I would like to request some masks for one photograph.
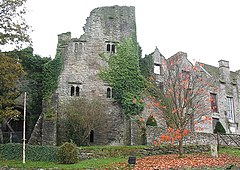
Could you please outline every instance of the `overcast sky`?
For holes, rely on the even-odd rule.
[[[156,46],[167,59],[179,51],[187,52],[188,58],[192,61],[196,60],[210,65],[218,66],[218,61],[222,59],[226,60],[230,62],[230,69],[233,71],[240,69],[240,55],[239,51],[240,47],[240,0],[146,0],[57,0],[29,0],[27,7],[29,11],[28,16],[28,21],[34,30],[31,34],[33,42],[34,53],[43,56],[50,56],[54,59],[57,42],[57,35],[61,33],[70,31],[73,37],[79,38],[83,33],[83,27],[86,22],[86,19],[94,8],[104,6],[120,5],[135,6],[137,31],[138,40],[143,50],[143,55],[153,52]]]

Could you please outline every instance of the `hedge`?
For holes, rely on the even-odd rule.
[[[30,145],[26,145],[26,160],[31,161],[53,162],[57,162],[57,149],[59,148],[52,146],[44,146]],[[1,159],[14,160],[22,160],[22,144],[12,143],[8,143],[10,144],[0,144],[0,151]]]

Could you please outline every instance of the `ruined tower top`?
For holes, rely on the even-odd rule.
[[[90,16],[86,19],[86,23],[83,29],[85,33],[81,36],[80,40],[82,41],[86,41],[88,39],[104,39],[105,41],[118,42],[122,41],[127,37],[132,37],[132,38],[136,39],[136,33],[135,12],[135,7],[119,6],[111,6],[109,7],[103,7],[95,8],[95,9],[91,11]]]

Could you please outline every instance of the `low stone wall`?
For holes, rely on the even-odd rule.
[[[184,144],[186,145],[191,144],[202,145],[206,145],[217,144],[217,136],[216,134],[208,133],[192,133],[187,136],[185,136],[183,140],[184,140]]]
[[[194,132],[196,133],[191,133],[183,139],[185,145],[193,144],[200,145],[206,145],[217,144],[217,140],[218,138],[217,134],[209,133],[204,133]],[[227,146],[235,146],[239,145],[240,147],[240,135],[232,134],[228,134],[224,135],[219,135],[219,141],[220,145]],[[162,129],[154,127],[147,127],[146,131],[147,137],[147,142],[149,145],[153,144],[154,140],[158,139],[164,133]]]
[[[117,157],[121,156],[125,157],[134,156],[140,156],[140,157],[157,155],[166,154],[178,154],[179,150],[178,145],[164,145],[160,146],[146,146],[146,148],[142,148],[122,149],[112,149],[94,150],[96,151],[85,149],[80,149],[79,152],[79,160],[83,160],[87,159],[98,158]],[[210,145],[185,145],[184,148],[184,153],[201,153],[210,151]]]

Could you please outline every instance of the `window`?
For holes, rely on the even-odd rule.
[[[72,82],[68,82],[69,86],[69,90],[70,96],[80,96],[80,92],[82,89],[82,83]]]
[[[80,92],[80,89],[77,85],[76,90],[76,96],[79,96]]]
[[[116,45],[112,44],[112,53],[115,53],[115,46]]]
[[[160,70],[160,64],[154,63],[154,73],[160,75],[161,71],[160,73],[161,68]]]
[[[92,129],[90,132],[90,143],[93,143],[94,141],[94,131]]]
[[[227,115],[228,119],[230,122],[234,122],[234,111],[233,98],[231,97],[227,97]]]
[[[74,96],[74,89],[75,91],[74,87],[75,86],[71,86],[71,96]]]
[[[107,91],[107,98],[111,98],[111,90],[108,86]]]
[[[107,52],[110,52],[110,44],[107,44]]]
[[[218,112],[217,99],[217,95],[212,93],[210,93],[210,99],[212,112],[215,113],[213,112]]]
[[[163,82],[157,81],[156,82],[156,83],[161,91],[165,90],[164,89],[164,85]]]
[[[190,72],[186,70],[182,70],[182,77],[185,81],[186,80],[190,79]]]
[[[109,42],[108,40],[107,45],[107,52],[110,53],[115,53],[116,51],[116,47],[115,42]]]
[[[78,43],[75,43],[74,52],[77,53],[78,51]]]

